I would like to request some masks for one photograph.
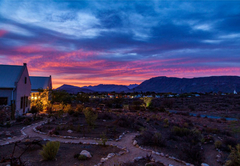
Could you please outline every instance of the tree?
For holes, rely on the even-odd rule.
[[[90,126],[94,126],[95,124],[96,119],[98,118],[98,114],[93,112],[92,108],[90,107],[88,107],[84,109],[83,112],[85,116],[85,119],[88,125]]]

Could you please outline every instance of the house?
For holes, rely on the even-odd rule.
[[[34,105],[34,101],[41,100],[42,104],[45,105],[46,105],[49,100],[51,99],[51,95],[49,91],[50,90],[52,90],[52,80],[51,75],[48,77],[31,76],[30,75],[31,87],[31,100]]]
[[[25,64],[24,62],[23,66],[13,65],[0,65],[0,105],[11,105],[12,115],[13,115],[17,116],[22,115],[29,111],[30,107],[30,102],[31,84],[26,62]]]

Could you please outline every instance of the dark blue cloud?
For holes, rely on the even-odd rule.
[[[240,52],[239,48],[240,42],[240,1],[82,1],[60,0],[54,1],[20,1],[2,0],[0,3],[0,57],[8,58],[13,61],[11,58],[16,56],[31,57],[36,64],[40,64],[44,59],[50,62],[55,62],[57,55],[66,56],[66,60],[73,61],[74,57],[91,53],[91,56],[82,56],[82,61],[99,61],[126,63],[133,63],[141,61],[145,63],[143,66],[146,71],[158,66],[149,66],[154,61],[166,60],[165,66],[169,68],[175,65],[183,68],[187,67],[216,66],[230,67],[239,65],[238,56]],[[70,74],[75,68],[69,70],[62,68],[61,71]],[[114,69],[114,65],[107,67],[107,69]],[[84,70],[97,71],[83,67]]]

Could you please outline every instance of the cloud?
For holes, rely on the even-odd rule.
[[[240,31],[240,19],[239,1],[166,1],[83,1],[25,1],[1,0],[0,5],[0,55],[1,63],[12,64],[21,64],[27,61],[30,75],[52,75],[54,84],[72,83],[76,85],[82,85],[104,83],[114,83],[118,84],[139,83],[144,80],[160,75],[186,77],[191,77],[215,75],[239,75]]]

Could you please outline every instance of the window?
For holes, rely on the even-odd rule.
[[[28,107],[28,97],[25,97],[25,107]]]
[[[21,97],[21,103],[19,104],[21,104],[20,108],[22,109],[23,107],[24,102],[23,104],[24,101],[24,97]]]
[[[27,84],[27,77],[25,77],[25,84]]]
[[[0,105],[7,105],[8,97],[0,97]]]

